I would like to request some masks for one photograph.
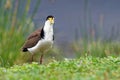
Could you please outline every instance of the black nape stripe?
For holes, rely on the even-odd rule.
[[[41,37],[42,38],[44,39],[44,31],[42,27],[41,34],[40,33]]]
[[[54,39],[54,34],[53,36],[53,41]]]

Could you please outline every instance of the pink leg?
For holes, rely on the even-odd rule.
[[[33,62],[33,53],[31,56],[31,62]]]
[[[43,53],[40,57],[40,63],[41,65],[43,61],[42,57],[43,59]]]

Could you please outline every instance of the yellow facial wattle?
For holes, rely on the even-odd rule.
[[[53,23],[54,25],[54,18],[50,18],[48,19],[52,25]]]

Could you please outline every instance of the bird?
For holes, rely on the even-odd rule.
[[[27,38],[22,47],[22,52],[28,52],[32,54],[31,61],[33,61],[34,54],[41,53],[40,56],[40,61],[39,59],[41,65],[43,61],[43,56],[45,53],[47,51],[51,48],[53,47],[54,37],[53,27],[54,25],[54,16],[50,15],[49,14],[46,18],[46,20],[44,26],[41,28],[39,28],[30,34]]]

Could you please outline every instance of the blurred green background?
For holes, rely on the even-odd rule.
[[[28,53],[25,54],[21,52],[21,48],[26,38],[30,33],[36,29],[36,25],[34,24],[33,20],[40,6],[41,1],[39,0],[35,0],[34,5],[32,5],[32,0],[0,0],[0,66],[4,66],[8,67],[13,65],[16,64],[21,64],[27,62],[29,62],[30,54]],[[120,54],[120,44],[119,40],[115,40],[113,36],[116,34],[115,36],[117,36],[119,32],[118,30],[112,32],[113,28],[111,28],[111,32],[110,37],[108,40],[102,40],[101,36],[100,36],[103,32],[102,27],[99,28],[101,29],[98,29],[99,34],[96,39],[96,35],[94,25],[91,26],[90,33],[87,30],[87,26],[84,25],[84,26],[79,29],[74,29],[74,37],[75,39],[68,44],[66,45],[63,41],[62,46],[59,46],[57,43],[54,48],[54,49],[49,52],[48,56],[46,54],[46,58],[45,58],[47,61],[47,57],[51,56],[51,57],[55,57],[55,59],[61,59],[65,57],[67,56],[65,55],[69,55],[70,58],[78,58],[81,56],[87,56],[85,55],[96,57],[117,56],[119,56]],[[78,36],[79,31],[82,33],[81,35],[83,37],[79,39],[79,34]],[[98,25],[101,26],[103,25],[102,17],[101,15],[101,23]],[[32,11],[31,13],[29,12],[31,8],[31,4],[32,6]],[[50,2],[54,2],[54,0],[50,0]],[[64,34],[58,34],[62,36]],[[54,32],[57,33],[57,30]],[[86,3],[85,3],[86,5],[88,4]],[[118,28],[117,26],[116,30]],[[85,7],[84,9],[86,9]],[[91,21],[90,19],[89,21]]]

